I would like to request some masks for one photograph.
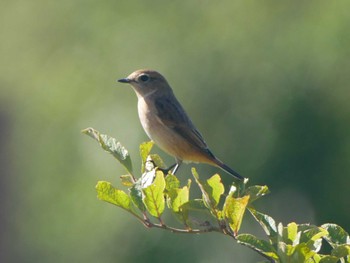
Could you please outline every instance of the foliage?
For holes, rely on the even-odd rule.
[[[115,139],[107,135],[102,134],[91,128],[87,128],[83,132],[98,141],[102,148],[113,155],[125,168],[128,174],[121,176],[122,184],[128,188],[128,192],[117,189],[108,182],[99,181],[96,186],[99,199],[110,203],[122,208],[130,213],[148,228],[154,227],[178,233],[195,233],[218,232],[231,237],[239,243],[252,249],[266,258],[267,262],[308,262],[325,263],[350,262],[350,236],[343,228],[335,224],[324,224],[319,227],[314,225],[290,223],[285,227],[280,223],[276,224],[275,220],[270,216],[257,211],[253,206],[254,202],[269,193],[268,187],[256,185],[247,187],[248,179],[241,183],[233,183],[225,197],[225,188],[221,181],[220,175],[216,174],[206,180],[202,180],[194,168],[192,168],[192,175],[202,194],[201,198],[190,199],[191,179],[182,187],[178,178],[172,174],[163,174],[164,163],[158,155],[150,154],[153,145],[152,141],[144,143],[139,147],[142,161],[142,176],[137,180],[132,173],[132,162],[127,150]],[[250,233],[238,233],[247,210],[260,225],[266,234],[266,239],[260,239]],[[176,228],[167,225],[162,218],[165,209],[169,209],[179,221],[183,224],[183,228]],[[324,242],[328,243],[331,247],[330,255],[324,255],[319,253]]]

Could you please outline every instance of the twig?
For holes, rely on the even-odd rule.
[[[221,230],[220,229],[216,227],[212,227],[204,229],[182,229],[171,227],[168,226],[163,223],[164,224],[156,224],[149,221],[143,223],[145,226],[146,224],[148,228],[152,228],[153,227],[162,229],[170,231],[174,233],[191,234],[196,234],[214,232],[221,232]]]

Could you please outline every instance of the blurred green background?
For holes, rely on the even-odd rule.
[[[0,262],[164,262],[255,262],[263,259],[259,255],[218,234],[196,235],[177,235],[155,229],[147,230],[126,212],[97,200],[94,186],[98,180],[107,180],[120,187],[118,176],[125,172],[112,157],[107,155],[88,137],[80,133],[81,129],[91,126],[118,139],[130,150],[136,168],[139,164],[138,145],[147,139],[139,123],[136,108],[136,97],[131,89],[114,81],[140,68],[153,68],[163,73],[173,87],[177,96],[215,153],[224,161],[250,180],[250,184],[267,184],[273,193],[256,204],[257,208],[273,216],[277,221],[320,224],[333,221],[350,231],[349,193],[350,177],[350,72],[350,30],[349,1],[173,1],[46,1],[2,0],[0,4],[0,198],[1,209],[0,226]],[[196,165],[202,177],[208,177],[218,170],[204,165]],[[242,230],[260,234],[259,227],[253,222],[246,222]],[[191,166],[182,166],[179,178],[188,179]],[[225,184],[229,184],[232,178],[221,172]],[[169,165],[173,159],[162,154]]]

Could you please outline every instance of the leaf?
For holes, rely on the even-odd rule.
[[[295,245],[299,243],[298,232],[298,227],[296,223],[294,222],[290,223],[283,229],[283,240],[286,244]]]
[[[273,242],[274,243],[278,242],[277,241],[277,229],[275,221],[273,218],[265,214],[263,214],[259,212],[252,208],[247,208],[262,227],[267,235],[268,235]]]
[[[225,190],[220,177],[217,173],[210,178],[208,179],[204,185],[204,188],[205,190],[208,194],[214,207],[215,207],[219,204],[221,195],[223,194]]]
[[[295,246],[294,249],[293,253],[290,258],[290,262],[306,262],[313,257],[316,253],[316,252],[310,249],[305,243],[302,243]]]
[[[341,258],[348,256],[350,256],[350,245],[343,244],[338,246],[332,250],[331,255],[336,257],[340,259]]]
[[[276,251],[272,245],[267,241],[263,240],[261,240],[250,234],[241,234],[237,236],[237,240],[239,244],[240,243],[252,248],[260,253],[265,255],[275,260],[278,260],[279,258]]]
[[[142,198],[143,194],[142,195],[141,187],[137,184],[136,184],[128,190],[130,190],[130,197],[133,203],[137,208],[143,212],[147,211],[146,210],[146,208],[143,202]]]
[[[82,130],[82,134],[83,133],[89,136],[97,141],[104,150],[113,155],[113,157],[117,159],[124,167],[127,171],[128,173],[132,174],[132,164],[130,156],[126,148],[121,145],[116,139],[104,134],[100,134],[100,132],[92,128],[89,128]]]
[[[202,182],[199,180],[199,176],[195,168],[191,168],[192,174],[202,193],[202,195],[204,203],[209,209],[213,214],[216,214],[216,212],[213,204],[212,203],[208,193],[206,191],[204,187]]]
[[[130,174],[126,175],[124,175],[120,176],[122,184],[125,186],[130,187],[134,185],[134,180]]]
[[[142,162],[146,162],[146,160],[154,144],[154,142],[153,141],[149,141],[147,142],[143,142],[140,146],[140,152],[141,160]]]
[[[327,230],[323,229],[325,228],[314,226],[316,225],[314,225],[303,224],[298,226],[299,230],[302,232],[300,240],[300,243],[304,242],[305,243],[311,240],[314,241],[315,241],[322,238],[323,237],[328,234]]]
[[[99,181],[96,186],[97,194],[98,199],[108,202],[124,209],[130,212],[134,213],[132,209],[130,197],[123,191],[115,188],[111,185],[111,183],[103,181]]]
[[[180,182],[176,176],[171,174],[169,174],[165,177],[165,181],[166,185],[165,187],[168,198],[167,199],[168,207],[170,208],[176,213],[180,212],[180,206],[181,206],[189,200],[189,194],[190,182],[189,185],[182,188],[180,188]]]
[[[154,180],[152,184],[149,186],[143,189],[143,203],[144,203],[146,207],[148,212],[153,216],[159,218],[163,212],[165,207],[164,191],[165,187],[165,181],[163,173],[160,171],[156,171],[156,175]]]
[[[235,198],[230,195],[229,194],[226,198],[223,208],[223,213],[225,217],[228,221],[231,228],[234,232],[234,233],[238,233],[239,230],[241,225],[246,208],[247,205],[249,200],[249,195],[241,197],[242,198]]]
[[[251,186],[246,189],[245,195],[250,195],[250,199],[249,203],[251,203],[264,196],[269,193],[269,190],[267,186],[262,186],[254,185],[256,186]]]
[[[318,254],[314,254],[314,256],[306,261],[305,263],[319,263],[322,257],[322,256]]]
[[[306,243],[309,248],[317,252],[321,249],[322,243],[322,237],[326,236],[328,234],[327,230],[324,229],[313,225],[303,224],[298,226],[300,232],[301,231],[300,239],[300,243]]]
[[[172,193],[170,200],[172,210],[174,211],[172,212],[178,213],[182,211],[181,206],[187,202],[188,202],[189,198],[189,189],[186,185],[182,188],[174,189],[171,191]]]
[[[150,154],[151,158],[153,161],[156,167],[163,168],[163,169],[167,167],[166,166],[164,162],[158,154],[151,154],[151,156]]]
[[[323,256],[321,260],[320,259],[319,263],[338,263],[338,260],[340,260],[336,257],[328,255],[324,256]]]
[[[310,241],[306,243],[308,247],[312,250],[316,252],[319,252],[322,246],[322,239],[320,238],[321,239],[314,240],[310,240]]]
[[[288,246],[286,243],[282,242],[278,242],[277,245],[277,253],[280,259],[280,262],[288,262],[287,258],[288,258],[291,253],[292,246]]]
[[[149,142],[145,142],[140,145],[140,153],[142,164],[141,173],[145,172],[145,166],[147,159],[148,155],[149,155],[152,148],[154,144],[154,142],[152,141],[147,141]]]
[[[218,214],[216,208],[216,207],[219,201],[220,197],[224,191],[224,188],[219,175],[215,175],[209,179],[204,183],[199,180],[199,176],[195,168],[192,168],[191,170],[194,178],[200,189],[202,193],[203,200],[205,204],[209,209],[214,216],[218,218]]]
[[[320,226],[328,231],[328,235],[324,237],[327,241],[333,248],[337,246],[337,245],[346,244],[350,244],[350,240],[349,235],[343,228],[335,224],[323,224],[325,225]]]
[[[166,185],[166,189],[168,192],[172,190],[173,189],[179,188],[180,186],[180,182],[176,176],[171,174],[168,174],[165,178]]]

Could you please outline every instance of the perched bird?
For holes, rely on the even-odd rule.
[[[162,150],[175,157],[176,163],[168,169],[173,169],[172,173],[175,174],[182,162],[206,163],[214,166],[219,167],[237,179],[243,180],[244,178],[217,158],[209,149],[202,136],[196,128],[175,96],[172,89],[165,78],[159,72],[152,70],[137,70],[125,78],[117,80],[122,83],[129,83],[135,91],[138,98],[138,113],[142,125],[149,138],[155,142]]]

